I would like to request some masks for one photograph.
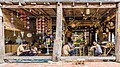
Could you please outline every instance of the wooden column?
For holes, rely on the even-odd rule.
[[[62,12],[62,5],[63,4],[59,3],[57,5],[57,12],[56,25],[56,37],[54,41],[53,54],[53,61],[57,61],[57,57],[60,57],[61,56],[62,42],[62,15],[63,17]]]
[[[3,17],[2,12],[0,7],[0,63],[3,63],[4,62],[3,58],[5,54],[5,50],[4,37],[4,30]]]
[[[115,26],[116,30],[115,28],[116,40],[115,49],[116,61],[119,62],[120,62],[120,3],[118,3],[117,6],[118,7],[116,13],[116,26],[115,24],[116,28]]]

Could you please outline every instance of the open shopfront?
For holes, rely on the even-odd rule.
[[[11,2],[5,3],[7,2],[1,2],[1,4],[2,12],[3,16],[1,16],[1,33],[2,31],[1,35],[1,45],[2,43],[1,47],[1,52],[2,56],[1,61],[4,59],[41,59],[51,59],[55,60],[64,59],[72,56],[66,57],[63,56],[61,51],[62,49],[62,45],[70,40],[72,40],[74,45],[75,45],[75,49],[77,49],[76,53],[78,53],[71,57],[76,58],[79,58],[84,57],[82,58],[88,59],[89,56],[93,60],[96,56],[94,58],[94,51],[92,54],[89,50],[89,48],[93,45],[93,41],[95,41],[99,44],[101,45],[103,51],[102,58],[103,59],[107,59],[105,58],[112,59],[110,58],[115,59],[115,55],[116,56],[116,60],[119,61],[119,24],[119,20],[120,4],[116,2],[111,3],[107,2],[95,2],[91,3],[83,2],[84,3],[76,2],[70,2],[72,3],[65,2],[61,3],[51,2],[33,2],[35,3],[29,2],[24,2],[26,3],[20,2]],[[33,57],[29,57],[29,56],[24,57],[16,56],[17,55],[13,53],[15,53],[17,48],[21,42],[24,38],[27,42],[28,40],[29,45],[33,45],[33,41],[35,45],[39,50],[38,52],[39,54]],[[106,45],[109,41],[110,44]],[[96,58],[99,59],[99,56]]]

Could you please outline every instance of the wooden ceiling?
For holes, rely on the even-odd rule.
[[[36,17],[40,15],[43,15],[52,17],[56,17],[56,8],[19,8],[11,9],[11,8],[9,9],[17,12],[18,9],[21,9],[29,13],[29,15],[33,16],[37,16]],[[63,16],[66,17],[82,17],[83,15],[84,13],[85,15],[86,9],[87,8],[63,8]],[[1,3],[0,4],[3,5],[22,5],[23,7],[27,5],[31,5],[31,7],[35,7],[35,5],[46,5],[43,7],[46,7],[51,5],[55,5],[58,3],[54,2],[49,2],[51,3],[47,2],[26,2],[22,3],[16,2],[3,2]],[[113,11],[114,13],[114,8],[91,8],[90,11],[90,15],[87,16],[92,17],[104,16],[108,14],[105,14],[110,12],[108,11]],[[78,5],[79,6],[84,5],[85,7],[88,3],[78,3],[66,2],[62,4],[65,5],[69,5],[73,6],[74,4],[74,6]],[[93,3],[89,3],[89,5],[92,4],[94,6],[95,5],[100,6],[98,5],[111,4],[116,4],[114,2],[112,3],[101,3],[103,4],[99,3],[94,3],[93,1]]]
[[[115,16],[114,16],[116,13],[116,8],[89,8],[90,10],[90,14],[87,15],[86,13],[86,9],[88,8],[63,8],[63,16],[65,19],[67,24],[68,22],[68,25],[70,21],[68,20],[74,20],[72,19],[79,20],[79,22],[83,22],[86,23],[84,22],[88,23],[86,22],[90,23],[95,21],[106,22],[108,15],[110,18],[109,22],[110,21],[115,21]],[[5,8],[17,13],[19,10],[22,10],[26,12],[28,16],[36,18],[37,17],[41,16],[56,17],[57,12],[56,8]],[[50,2],[46,3],[40,2],[33,3],[29,2],[24,2],[26,3],[21,3],[22,6],[29,5],[33,6],[38,5],[45,5],[44,7],[46,6],[55,5],[58,3],[48,3]],[[6,3],[4,2],[0,4],[3,5],[19,5],[19,3],[17,2],[13,3],[13,2]],[[63,3],[63,5],[67,5],[66,4],[73,6],[73,3]],[[75,5],[80,5],[80,4],[84,5],[85,4],[86,6],[86,3],[78,3]],[[94,5],[98,4],[97,5],[101,4],[99,3],[92,3]],[[105,4],[107,3],[102,3]],[[111,2],[110,4],[112,4]],[[56,20],[55,18],[54,20]]]

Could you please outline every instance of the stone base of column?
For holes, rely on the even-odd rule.
[[[117,53],[116,56],[116,62],[119,62],[120,64],[120,53]]]
[[[4,61],[3,57],[0,57],[0,64],[4,63]]]
[[[58,61],[58,57],[62,56],[61,55],[62,44],[62,40],[58,39],[55,39],[54,42],[53,52],[53,56],[52,60],[54,61]]]

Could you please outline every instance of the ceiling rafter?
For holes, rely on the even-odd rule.
[[[42,8],[41,10],[47,15],[50,17],[52,17]]]
[[[31,13],[32,12],[37,15],[40,13],[37,12],[33,9],[31,9]]]
[[[23,10],[36,17],[37,17],[34,13],[30,12],[31,11],[27,9],[23,9]]]

